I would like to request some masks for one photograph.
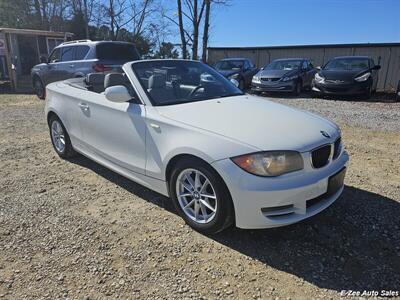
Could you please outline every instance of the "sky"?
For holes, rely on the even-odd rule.
[[[400,42],[400,0],[230,0],[231,5],[215,7],[212,18],[211,36],[209,46],[214,47],[232,47],[290,45],[361,43],[396,42]]]

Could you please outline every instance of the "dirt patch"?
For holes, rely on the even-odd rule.
[[[328,297],[339,298],[341,289],[364,290],[399,290],[400,276],[400,161],[400,132],[383,126],[372,129],[357,122],[353,123],[338,110],[335,114],[336,121],[342,126],[344,143],[351,156],[344,194],[335,204],[320,214],[304,222],[286,227],[267,230],[241,230],[233,228],[214,236],[205,236],[192,231],[175,213],[168,199],[122,177],[81,156],[69,161],[60,160],[52,149],[43,113],[44,103],[32,96],[0,95],[0,296],[7,299],[32,298],[54,299],[59,298],[172,298],[295,298]],[[330,101],[322,100],[318,103],[322,112],[332,113]],[[352,106],[354,114],[365,109],[361,104]],[[370,110],[380,109],[382,103],[371,103]],[[371,122],[385,123],[384,117]],[[315,103],[311,102],[309,110],[315,110]]]

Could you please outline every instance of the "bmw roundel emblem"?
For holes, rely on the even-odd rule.
[[[324,137],[328,138],[332,137],[325,131],[321,130],[320,132]]]

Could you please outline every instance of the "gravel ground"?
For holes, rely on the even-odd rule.
[[[52,149],[43,115],[44,103],[29,95],[0,95],[0,298],[11,299],[31,298],[52,299],[62,298],[79,299],[118,298],[167,299],[190,298],[281,299],[340,298],[340,290],[400,290],[400,143],[399,104],[301,99],[272,99],[328,116],[342,126],[345,145],[351,156],[344,194],[338,201],[325,211],[306,221],[286,227],[266,230],[241,230],[233,228],[214,236],[205,236],[191,230],[175,213],[168,199],[126,179],[81,156],[69,161],[60,160]]]

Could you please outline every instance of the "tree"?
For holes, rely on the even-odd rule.
[[[178,17],[178,21],[166,14],[163,16],[173,23],[178,26],[181,42],[182,54],[183,58],[187,58],[187,46],[191,44],[192,55],[192,59],[198,59],[198,52],[200,35],[202,32],[202,60],[206,61],[206,54],[209,38],[210,19],[212,4],[227,5],[230,0],[177,0],[177,13],[173,15]],[[201,24],[203,24],[203,31],[200,30]]]
[[[202,60],[205,64],[206,63],[207,57],[207,50],[209,35],[210,14],[211,4],[211,0],[205,0],[205,6],[206,4],[205,12],[205,16],[203,33],[202,50]]]
[[[174,59],[179,57],[179,53],[178,52],[175,48],[174,44],[173,44],[169,42],[162,42],[160,48],[159,46],[159,50],[155,53],[154,58],[162,58],[160,59],[172,58]]]
[[[182,46],[182,53],[183,59],[186,59],[187,57],[187,48],[186,43],[187,45],[184,29],[184,27],[182,13],[182,9],[181,0],[177,0],[178,12],[178,18],[179,22],[178,26],[179,26],[181,40]]]

